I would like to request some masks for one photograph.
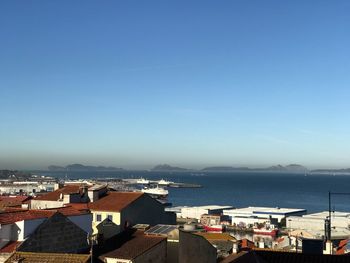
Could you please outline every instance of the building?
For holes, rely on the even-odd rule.
[[[324,226],[325,220],[329,215],[329,211],[325,211],[316,213],[300,216],[291,216],[287,218],[286,224],[287,228],[291,229],[295,229],[316,230],[314,231],[324,230]],[[350,213],[346,212],[332,212],[331,217],[331,223],[333,228],[339,228],[350,229]]]
[[[160,263],[166,263],[166,252],[167,248],[166,241],[166,237],[149,235],[146,235],[141,231],[133,229],[129,229],[128,231],[124,231],[113,238],[115,249],[103,254],[98,258],[102,261],[106,263],[141,263],[145,262]]]
[[[231,217],[233,223],[239,224],[240,222],[247,225],[257,223],[264,223],[261,221],[270,221],[275,224],[280,223],[288,216],[298,216],[305,215],[307,211],[304,209],[281,208],[277,207],[273,208],[274,207],[247,207],[244,208],[224,210],[223,214]]]
[[[200,219],[200,223],[203,225],[213,225],[226,224],[226,225],[230,223],[229,220],[230,220],[228,216],[223,215],[209,214],[203,214]]]
[[[29,252],[50,253],[70,253],[74,254],[79,253],[89,253],[90,246],[87,239],[88,235],[85,231],[75,224],[65,216],[57,212],[52,216],[45,220],[17,247],[17,251]]]
[[[232,254],[234,246],[238,243],[235,237],[232,236],[228,233],[215,233],[199,232],[195,234],[203,237],[211,243],[213,247],[215,247],[217,251],[217,254],[218,260],[226,257],[231,254]]]
[[[28,238],[43,222],[54,215],[58,212],[67,217],[67,219],[85,232],[85,235],[91,234],[91,225],[92,217],[91,213],[86,211],[82,211],[69,207],[59,209],[51,210],[15,210],[7,211],[0,213],[0,250],[8,246],[8,245],[12,246],[14,242],[22,242]]]
[[[106,223],[105,219],[109,219],[112,224],[107,224],[107,227],[112,226],[112,228],[108,235],[103,238],[108,238],[119,233],[128,228],[136,224],[144,224],[155,225],[160,223],[171,224],[175,224],[176,222],[175,214],[164,211],[164,206],[159,202],[148,195],[140,192],[108,192],[105,196],[101,197],[96,201],[89,203],[89,208],[93,214],[93,218],[92,225],[94,234],[98,234],[102,222]]]
[[[178,263],[179,261],[179,231],[180,231],[177,225],[169,225],[159,224],[150,228],[145,231],[145,235],[152,236],[158,236],[163,237],[167,239],[167,263]]]
[[[206,263],[213,263],[217,262],[217,249],[206,239],[202,236],[197,235],[189,232],[179,231],[179,262],[184,263],[199,263],[197,262]]]
[[[314,262],[321,263],[344,263],[349,262],[349,256],[343,255],[344,256],[339,255],[337,256],[314,254],[307,254],[291,252],[286,252],[263,250],[253,250],[249,251],[244,251],[237,254],[233,254],[220,262],[223,263],[262,263],[260,262],[267,263],[285,263],[283,262],[308,263]]]
[[[208,205],[206,206],[184,207],[181,208],[181,215],[179,215],[183,218],[197,219],[199,221],[202,215],[205,214],[222,214],[224,210],[231,209],[234,207],[230,206],[224,206],[212,205]]]
[[[22,195],[18,195],[20,196],[0,196],[0,211],[1,209],[12,208],[22,208],[22,206],[23,206],[27,207],[29,202],[32,197],[30,196]]]
[[[9,195],[22,194],[31,195],[42,192],[49,192],[54,190],[54,187],[56,182],[52,180],[48,180],[50,181],[11,181],[3,182],[0,186],[0,194],[3,195]]]
[[[30,205],[30,209],[42,209],[62,207],[66,204],[71,203],[85,203],[89,202],[88,190],[88,186],[84,185],[78,185],[75,184],[71,185],[67,185],[52,192],[43,194],[38,196],[31,200]]]

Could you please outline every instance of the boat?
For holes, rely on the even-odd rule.
[[[258,226],[253,227],[253,232],[254,234],[263,235],[276,236],[278,232],[278,229],[273,225],[267,224],[263,227],[256,227]]]
[[[142,178],[141,178],[136,181],[138,185],[139,184],[146,184],[146,185],[150,184],[150,181],[146,179]]]
[[[168,190],[165,189],[157,186],[158,187],[152,188],[148,188],[146,187],[141,190],[144,193],[146,193],[155,198],[158,198],[163,199],[167,198],[168,194]]]
[[[163,180],[165,179],[160,179],[162,180],[158,181],[158,185],[169,186],[169,185],[174,183],[174,182]]]
[[[203,225],[203,227],[206,231],[211,232],[223,232],[224,230],[224,225]]]

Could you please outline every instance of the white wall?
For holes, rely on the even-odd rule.
[[[11,239],[11,235],[12,231],[11,232],[12,227],[12,224],[7,224],[5,225],[1,225],[0,232],[0,248],[4,247]]]
[[[90,212],[90,214],[87,214],[75,216],[69,216],[68,219],[74,223],[86,232],[90,234],[92,233],[92,224],[93,216]]]
[[[181,209],[181,216],[184,218],[194,218],[198,220],[200,220],[201,216],[204,214],[208,214],[208,209],[204,209],[199,207],[186,207]]]
[[[22,241],[25,239],[36,230],[36,228],[46,220],[46,218],[42,218],[38,219],[28,220],[17,222],[15,223],[20,227],[21,225],[21,231],[19,235],[18,241]],[[20,225],[18,224],[16,223],[20,223]]]
[[[236,217],[232,217],[232,224],[237,224],[235,225],[243,224],[245,226],[250,225],[248,224],[254,225],[256,223],[263,223],[267,222],[270,223],[270,221],[269,219],[261,218],[250,218]]]
[[[292,216],[294,217],[287,217],[286,224],[287,228],[294,229],[315,230],[324,230],[324,226],[325,222],[324,219],[320,218],[304,217],[296,217]],[[348,228],[350,223],[350,219],[349,218],[339,217],[332,217],[332,222],[331,220],[332,227],[347,228]]]
[[[63,207],[64,203],[63,201],[57,201],[39,200],[32,200],[30,201],[31,207],[31,209],[41,209],[52,208],[56,208]]]

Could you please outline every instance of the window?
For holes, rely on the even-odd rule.
[[[101,214],[96,214],[96,221],[98,222],[102,221],[102,219]]]
[[[113,221],[113,215],[107,215],[107,218],[111,221]]]

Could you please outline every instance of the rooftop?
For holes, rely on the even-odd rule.
[[[120,259],[131,260],[136,258],[160,243],[167,239],[164,237],[150,235],[146,235],[141,231],[134,231],[132,232],[124,232],[118,235],[118,239],[119,244],[116,243],[117,249],[102,255],[100,259],[104,260],[104,258],[115,258]]]
[[[254,250],[247,252],[242,252],[238,254],[233,254],[224,259],[221,263],[257,263],[261,262],[268,263],[314,263],[342,263],[349,262],[350,258],[349,256],[339,256],[341,255],[336,256],[317,254],[307,254],[291,252],[281,252],[261,250]]]
[[[52,216],[57,212],[58,212],[66,216],[73,216],[80,215],[88,213],[84,211],[80,211],[72,207],[66,207],[52,209],[38,210],[26,210],[22,209],[18,210],[4,210],[6,211],[0,213],[0,224],[4,225],[7,224],[13,224],[13,223],[25,220],[31,220],[44,218],[48,218]]]
[[[98,200],[94,202],[89,203],[89,207],[91,210],[100,211],[120,212],[122,210],[136,200],[142,196],[144,194],[141,192],[109,192],[106,196],[102,197]]]
[[[60,198],[62,193],[63,194],[73,194],[77,193],[80,194],[81,188],[82,185],[77,184],[74,184],[70,185],[66,185],[63,187],[52,192],[35,197],[34,200],[39,200],[54,201],[58,201]]]
[[[0,253],[13,253],[22,242],[20,241],[10,241],[10,242],[5,245],[5,246],[0,249]]]
[[[303,217],[308,217],[324,219],[329,216],[329,211],[324,211],[320,212],[311,214],[304,215]],[[331,213],[332,218],[335,217],[339,217],[350,218],[350,212],[345,212],[335,211]]]
[[[209,241],[214,240],[235,241],[236,239],[236,238],[232,236],[228,233],[213,233],[203,232],[199,232],[195,234],[203,237]]]
[[[300,212],[306,212],[306,210],[305,209],[291,208],[270,207],[269,207],[248,207],[244,208],[240,208],[228,210],[225,210],[235,213],[257,213],[276,214],[286,214]]]
[[[28,200],[32,198],[29,196],[0,196],[0,208],[4,207],[8,207],[21,206],[23,202],[27,201]]]
[[[200,206],[186,207],[182,207],[182,209],[205,209],[212,210],[225,209],[229,209],[233,208],[232,206],[228,206],[212,205],[203,205],[205,206]]]
[[[74,254],[52,253],[46,253],[24,252],[15,252],[10,258],[5,261],[5,263],[13,263],[17,262],[26,263],[44,263],[42,262],[49,263],[86,263],[90,261],[90,255],[84,254]]]

